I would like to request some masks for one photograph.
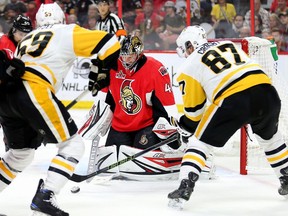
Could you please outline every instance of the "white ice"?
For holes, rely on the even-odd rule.
[[[238,157],[226,157],[220,156],[216,158],[216,163],[217,169],[215,174],[219,177],[215,180],[200,180],[196,185],[195,190],[190,199],[186,204],[183,211],[177,211],[167,207],[168,200],[167,194],[178,187],[178,181],[144,182],[117,180],[108,181],[102,184],[85,183],[77,184],[70,182],[66,185],[57,197],[58,202],[61,208],[70,213],[71,216],[110,216],[114,215],[121,216],[189,216],[272,216],[284,216],[288,214],[288,200],[278,195],[279,180],[272,174],[254,174],[245,176],[239,175],[239,161]],[[44,178],[51,159],[56,153],[56,147],[50,144],[48,146],[39,148],[36,152],[35,158],[32,164],[16,178],[9,187],[0,194],[0,213],[10,216],[27,216],[32,215],[30,208],[30,204],[33,197],[40,178]],[[85,173],[87,168],[87,160],[90,149],[90,143],[87,143],[86,153],[77,170],[78,173]],[[78,124],[86,110],[71,110],[71,114]],[[78,185],[82,190],[76,194],[72,194],[69,190],[73,187]],[[0,148],[0,157],[4,152],[3,144]]]

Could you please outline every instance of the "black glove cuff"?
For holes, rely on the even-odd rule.
[[[195,131],[199,123],[200,122],[195,122],[189,119],[184,115],[182,115],[179,120],[179,124],[180,124],[182,128],[191,133],[194,134]]]

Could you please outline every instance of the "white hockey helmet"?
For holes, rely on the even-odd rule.
[[[187,57],[187,55],[186,51],[191,45],[195,49],[199,47],[201,45],[208,42],[207,39],[207,35],[205,29],[198,25],[194,25],[196,26],[189,26],[183,29],[181,33],[178,37],[176,41],[177,47],[177,52],[180,57]]]
[[[36,21],[37,27],[45,26],[46,25],[61,24],[65,24],[66,22],[64,13],[60,7],[55,1],[54,3],[48,4],[41,4],[41,5],[36,14]]]

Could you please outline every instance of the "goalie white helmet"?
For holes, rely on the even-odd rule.
[[[37,27],[40,27],[48,25],[61,24],[65,24],[66,22],[64,13],[58,4],[54,2],[53,4],[41,4],[41,5],[36,14],[36,21]]]
[[[186,51],[189,47],[193,46],[194,49],[198,48],[201,45],[208,42],[207,39],[207,35],[205,29],[200,26],[196,25],[194,26],[189,26],[183,29],[176,41],[177,46],[177,52],[180,57],[187,57],[188,55],[186,52]]]

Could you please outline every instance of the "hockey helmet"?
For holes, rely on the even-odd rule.
[[[143,54],[144,46],[142,42],[138,36],[133,36],[129,35],[122,41],[122,45],[120,51],[120,60],[122,64],[126,69],[130,69],[135,66],[135,65],[138,60]],[[136,54],[135,58],[132,62],[130,61],[128,62],[125,57],[133,54]]]
[[[186,51],[189,47],[193,46],[194,49],[198,48],[201,45],[208,42],[207,39],[207,35],[205,29],[200,26],[196,25],[194,26],[189,26],[183,29],[176,41],[177,46],[177,52],[180,57],[187,57],[186,55]]]
[[[14,31],[17,30],[22,31],[20,32],[28,33],[32,31],[33,29],[32,23],[29,17],[21,15],[19,15],[14,19],[13,23],[13,27]]]
[[[56,24],[65,24],[66,22],[64,13],[60,7],[55,1],[54,3],[50,4],[41,4],[41,5],[36,14],[36,21],[37,27]]]
[[[109,5],[110,4],[109,0],[100,0],[96,1],[97,4],[102,3],[107,3]]]

